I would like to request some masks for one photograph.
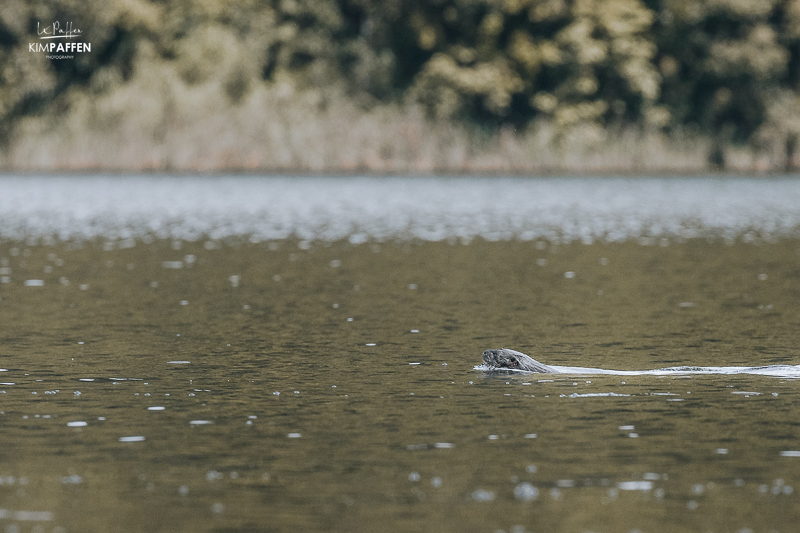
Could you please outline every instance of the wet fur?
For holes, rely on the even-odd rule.
[[[491,349],[484,351],[482,356],[484,363],[496,370],[511,370],[526,371],[538,373],[558,373],[554,369],[535,360],[527,355],[517,351],[504,348],[499,349]]]

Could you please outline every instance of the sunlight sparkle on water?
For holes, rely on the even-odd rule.
[[[648,491],[652,489],[653,485],[652,481],[627,481],[625,482],[621,482],[617,485],[620,490],[633,491]]]
[[[134,442],[141,442],[145,440],[145,436],[124,436],[119,438],[119,442],[129,443]]]
[[[623,179],[409,179],[120,176],[68,179],[11,176],[0,180],[0,310],[7,325],[2,357],[4,384],[0,417],[11,454],[0,465],[0,491],[17,511],[0,510],[0,518],[21,521],[47,509],[58,524],[2,524],[18,532],[84,530],[106,518],[144,529],[229,530],[267,522],[280,530],[313,531],[323,524],[333,532],[414,529],[527,533],[567,523],[576,531],[657,531],[679,522],[688,531],[792,531],[800,516],[794,496],[799,454],[790,423],[796,411],[797,359],[797,266],[800,259],[800,182],[793,178]],[[516,344],[556,370],[557,374],[502,373],[478,364],[482,349]],[[14,203],[22,191],[41,200]]]
[[[620,241],[645,235],[649,243],[668,243],[672,237],[690,238],[706,232],[731,238],[756,232],[778,236],[792,232],[800,225],[800,182],[776,179],[765,188],[763,181],[731,178],[724,180],[635,178],[526,180],[497,178],[492,180],[394,177],[378,180],[367,178],[252,178],[128,177],[124,180],[114,176],[72,177],[8,176],[1,182],[0,211],[5,214],[0,237],[22,237],[33,234],[88,238],[120,235],[131,242],[138,236],[167,237],[181,243],[210,234],[215,240],[232,235],[248,235],[257,242],[300,236],[299,250],[309,250],[313,242],[348,239],[354,244],[400,237],[437,241],[453,237],[466,242],[478,234],[496,239],[521,238],[525,240],[551,239],[590,242],[595,240]],[[163,269],[186,268],[190,254],[181,259],[164,260]],[[354,197],[360,198],[360,210],[352,207]],[[34,207],[28,199],[38,199]]]

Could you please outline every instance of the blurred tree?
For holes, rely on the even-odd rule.
[[[363,102],[365,94],[378,99],[391,98],[391,76],[395,67],[393,55],[390,48],[372,45],[368,39],[372,35],[364,6],[344,1],[326,0],[273,0],[275,19],[275,32],[265,32],[269,37],[263,69],[264,80],[291,79],[303,86],[311,86],[323,89],[330,86],[337,86],[353,97]]]
[[[761,0],[755,3],[744,0],[661,0],[656,7],[660,15],[653,29],[658,50],[656,61],[663,77],[661,101],[667,106],[674,118],[673,124],[693,125],[714,140],[709,157],[709,164],[721,168],[725,166],[724,146],[730,143],[742,143],[749,140],[766,118],[770,97],[786,80],[790,56],[774,24],[781,0]]]
[[[104,69],[112,70],[124,80],[132,76],[132,65],[137,39],[154,34],[158,29],[161,10],[158,5],[144,0],[130,0],[126,2],[109,2],[94,0],[55,0],[45,3],[32,0],[6,0],[0,10],[0,137],[0,141],[7,141],[16,120],[24,115],[47,111],[54,103],[56,98],[70,88],[77,86],[85,87],[96,73]],[[37,28],[48,26],[58,20],[64,28],[69,21],[76,28],[82,30],[84,37],[77,40],[92,43],[92,53],[75,54],[75,60],[49,60],[43,52],[29,52],[29,43],[38,42]]]
[[[654,107],[659,94],[660,76],[652,60],[657,52],[648,32],[655,16],[638,0],[422,0],[402,1],[354,0],[367,11],[373,46],[389,47],[398,61],[393,85],[424,106],[431,117],[466,119],[493,126],[504,124],[523,126],[536,118],[545,118],[555,127],[560,139],[569,141],[576,134],[584,141],[601,140],[609,123],[633,122],[645,119],[665,121],[666,110]]]
[[[713,140],[709,163],[724,168],[726,146],[745,142],[765,153],[784,154],[787,169],[796,165],[800,128],[800,0],[454,0],[49,0],[5,0],[0,8],[0,145],[7,143],[15,127],[25,116],[38,113],[65,114],[77,101],[135,86],[168,123],[170,105],[190,92],[212,106],[221,95],[225,105],[241,106],[258,86],[274,87],[282,98],[293,98],[311,90],[320,106],[341,93],[365,106],[408,100],[420,103],[432,118],[469,121],[486,127],[523,126],[541,118],[555,128],[559,140],[600,140],[617,125],[647,128],[691,128]],[[55,21],[72,22],[92,45],[92,53],[76,54],[74,60],[52,60],[28,50],[28,43],[37,41],[36,25]]]

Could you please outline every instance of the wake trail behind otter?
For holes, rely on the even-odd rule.
[[[599,368],[547,365],[558,373],[554,374],[542,374],[551,377],[561,374],[570,375],[608,375],[631,376],[646,376],[650,375],[659,376],[699,374],[700,375],[736,375],[741,374],[800,379],[800,365],[773,365],[754,367],[733,366],[717,367],[702,367],[684,366],[636,371],[605,369]],[[531,374],[535,372],[512,370],[504,368],[500,369],[484,364],[473,367],[477,370],[487,372],[498,372]]]

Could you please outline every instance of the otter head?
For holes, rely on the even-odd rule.
[[[500,370],[519,371],[543,373],[558,373],[557,369],[543,364],[535,360],[523,353],[513,350],[504,348],[500,349],[490,349],[483,352],[483,361],[494,370]]]
[[[489,349],[484,351],[482,358],[486,364],[496,368],[520,369],[522,367],[522,363],[518,353],[508,349]]]

